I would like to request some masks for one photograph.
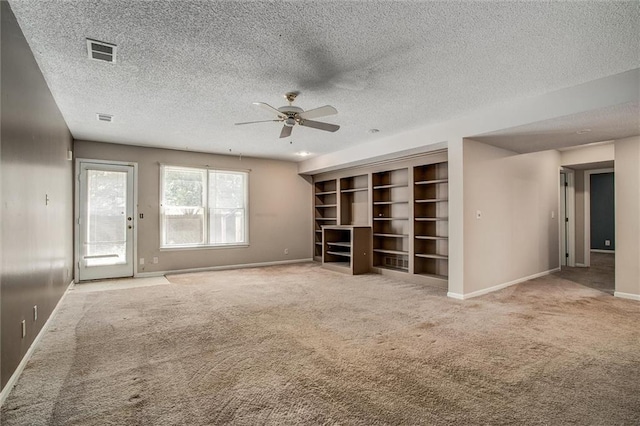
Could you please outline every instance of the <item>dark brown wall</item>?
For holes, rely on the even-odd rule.
[[[28,45],[7,2],[1,0],[1,90],[0,195],[1,248],[0,291],[0,360],[0,380],[2,387],[6,384],[64,292],[72,277],[73,248],[73,186],[72,162],[67,160],[67,152],[72,146],[72,138]],[[26,338],[21,337],[21,320],[26,320],[27,329]],[[38,320],[34,320],[33,305],[38,305]]]

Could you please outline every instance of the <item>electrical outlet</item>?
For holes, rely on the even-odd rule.
[[[611,247],[611,241],[609,240],[605,240],[605,246],[609,247],[610,245]]]
[[[23,339],[26,335],[26,322],[27,321],[23,320],[21,322],[21,336]]]
[[[287,255],[289,254],[289,249],[287,248],[284,249],[284,254]]]
[[[551,219],[554,219],[555,217],[555,211],[551,211]]]
[[[144,258],[140,258],[139,263],[140,265],[144,265],[145,264],[145,260]]]
[[[37,305],[34,305],[33,309],[34,321],[37,321],[38,317],[38,309]]]
[[[159,259],[157,258],[159,257],[153,257],[153,264],[158,264]]]

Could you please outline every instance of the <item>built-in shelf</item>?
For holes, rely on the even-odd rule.
[[[340,218],[339,225],[365,226],[369,225],[370,210],[369,195],[369,174],[358,175],[345,177],[339,179],[340,196],[339,198],[340,208],[339,206]]]
[[[438,199],[416,199],[415,202],[418,203],[433,203],[448,202],[448,199],[446,198],[442,198]]]
[[[314,177],[314,259],[321,260],[325,268],[350,273],[362,273],[371,271],[413,281],[441,286],[446,286],[448,271],[449,198],[448,165],[445,151],[381,164],[376,164],[339,171],[330,171]],[[359,228],[367,228],[366,242],[355,243]]]
[[[315,209],[314,226],[314,258],[320,260],[322,256],[322,227],[328,225],[336,225],[338,213],[338,189],[336,179],[327,179],[329,180],[318,181],[314,183],[314,205]]]
[[[374,186],[373,188],[374,190],[379,189],[389,189],[394,188],[405,187],[408,185],[405,183],[399,183],[397,184],[391,184]]]
[[[416,239],[431,240],[448,240],[448,237],[436,236],[418,235],[415,236]]]
[[[347,248],[351,247],[351,241],[345,242],[339,241],[341,242],[328,242],[327,244],[330,246],[349,247]]]
[[[359,192],[368,191],[368,188],[355,188],[351,189],[344,189],[340,191],[343,193],[350,193]]]
[[[409,262],[409,239],[404,237],[409,235],[409,218],[410,214],[409,207],[409,176],[407,168],[395,169],[372,174],[373,200],[373,221],[374,231],[373,246],[374,256],[373,263],[374,267],[408,272]]]
[[[435,259],[440,259],[444,260],[448,259],[448,256],[435,254],[416,254],[416,257],[426,258]]]
[[[393,250],[379,249],[375,249],[372,251],[379,253],[391,254],[400,255],[407,255],[408,253],[407,251]]]
[[[346,257],[351,257],[351,253],[349,252],[343,252],[331,251],[330,250],[326,251],[327,254],[339,256]]]
[[[372,204],[377,205],[383,205],[402,204],[408,204],[408,201],[406,200],[396,200],[394,201],[377,201]]]
[[[370,256],[371,250],[371,227],[366,227],[339,225],[323,227],[322,248],[322,264],[325,268],[341,272],[353,274],[359,274],[369,272],[371,265]]]
[[[447,183],[448,181],[448,179],[444,178],[446,179],[425,180],[421,181],[417,181],[416,180],[415,185],[427,185],[434,184]]]
[[[414,181],[414,273],[426,276],[446,279],[448,272],[448,162],[441,162],[413,167]]]

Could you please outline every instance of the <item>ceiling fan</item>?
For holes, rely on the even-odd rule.
[[[328,105],[306,111],[301,108],[291,105],[299,94],[299,92],[289,92],[284,95],[290,105],[275,108],[268,104],[260,102],[252,103],[261,107],[273,113],[278,117],[277,119],[235,123],[236,125],[240,125],[267,122],[282,122],[284,125],[280,134],[280,138],[285,138],[291,135],[293,126],[297,124],[303,126],[331,132],[337,131],[340,127],[339,125],[309,120],[314,118],[337,114],[337,110],[332,106]]]

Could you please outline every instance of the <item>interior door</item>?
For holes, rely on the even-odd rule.
[[[79,165],[78,222],[78,275],[79,281],[120,277],[130,277],[134,275],[133,250],[134,214],[134,167],[129,165],[93,163],[80,161]]]

